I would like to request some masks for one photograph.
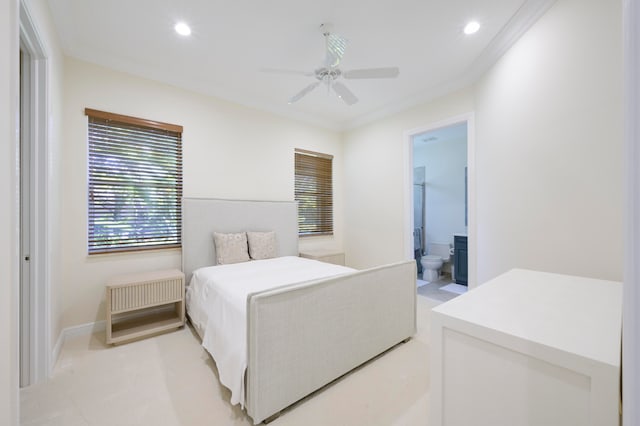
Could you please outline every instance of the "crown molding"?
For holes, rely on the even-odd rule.
[[[340,127],[344,130],[351,130],[394,114],[431,101],[474,84],[482,76],[532,27],[535,22],[549,10],[557,0],[527,0],[523,4],[483,51],[463,74],[443,85],[436,86],[408,99],[398,102],[348,121],[341,123]]]
[[[166,85],[172,86],[177,89],[190,92],[197,96],[208,96],[220,101],[242,106],[265,113],[269,113],[285,119],[292,120],[305,124],[337,132],[343,130],[332,120],[318,117],[312,114],[292,110],[288,105],[276,106],[272,103],[258,99],[250,94],[238,93],[220,86],[213,87],[209,84],[197,79],[190,79],[180,78],[173,74],[162,70],[129,60],[125,61],[112,55],[83,48],[76,48],[72,50],[65,50],[65,54],[75,60],[134,77]],[[203,90],[203,86],[208,88]]]

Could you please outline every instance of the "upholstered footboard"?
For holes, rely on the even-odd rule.
[[[262,421],[416,333],[416,273],[414,260],[365,270],[352,274],[295,285],[254,294],[248,298],[248,366],[246,378],[246,409],[256,424]]]

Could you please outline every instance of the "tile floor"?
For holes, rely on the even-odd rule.
[[[21,424],[25,426],[46,425],[82,426],[169,425],[252,425],[251,419],[238,407],[229,405],[229,391],[219,384],[215,364],[201,346],[198,337],[190,327],[184,329],[116,347],[105,346],[103,333],[71,339],[65,343],[51,379],[45,383],[21,390]],[[296,425],[425,425],[427,421],[429,393],[429,311],[440,302],[418,296],[418,333],[411,341],[398,346],[286,410],[271,425],[275,426]]]
[[[443,290],[440,289],[448,284],[449,284],[454,282],[449,275],[444,275],[441,279],[422,286],[417,289],[418,294],[426,297],[433,300],[441,302],[445,302],[454,298],[458,296],[458,294]],[[420,279],[421,277],[417,277]]]

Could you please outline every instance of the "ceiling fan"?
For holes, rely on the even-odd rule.
[[[321,66],[312,72],[308,72],[273,69],[263,69],[263,71],[268,72],[295,74],[315,77],[315,81],[304,88],[288,100],[290,104],[296,102],[323,83],[327,86],[328,91],[333,90],[337,95],[341,99],[348,105],[352,105],[358,102],[358,98],[342,83],[338,79],[341,77],[345,79],[364,79],[387,78],[396,78],[399,74],[399,67],[372,68],[358,69],[343,71],[338,67],[346,49],[347,40],[331,32],[332,28],[331,24],[326,23],[319,26],[325,39],[326,45],[326,54],[324,62]]]

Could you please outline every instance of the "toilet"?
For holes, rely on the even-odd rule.
[[[427,254],[421,257],[420,261],[423,268],[423,280],[430,282],[439,280],[441,269],[444,263],[450,261],[450,247],[448,243],[430,243],[427,247]]]

